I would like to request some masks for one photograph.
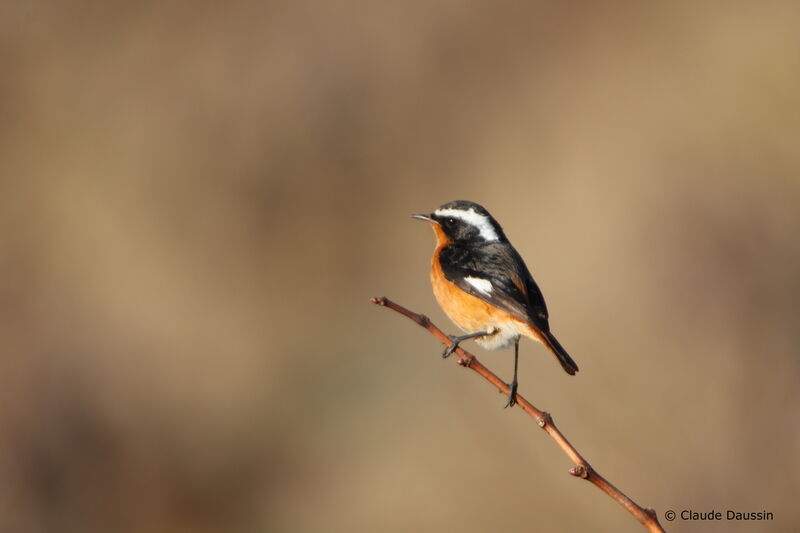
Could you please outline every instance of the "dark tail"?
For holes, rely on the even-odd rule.
[[[543,331],[541,332],[544,343],[556,357],[564,369],[568,374],[573,375],[579,370],[577,365],[558,341],[552,333]]]

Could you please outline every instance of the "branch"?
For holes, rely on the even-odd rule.
[[[531,417],[558,445],[575,465],[568,472],[574,476],[587,480],[620,504],[650,532],[664,532],[653,509],[641,507],[599,474],[581,455],[558,429],[549,413],[539,410],[520,395],[516,394],[517,405]],[[387,307],[405,316],[427,330],[435,337],[448,347],[452,342],[428,317],[413,312],[384,297],[374,297],[370,301],[377,305]],[[493,385],[504,394],[509,394],[509,386],[495,374],[478,361],[475,356],[458,347],[455,351],[458,357],[458,364],[474,371]]]

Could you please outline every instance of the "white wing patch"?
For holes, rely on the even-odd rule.
[[[446,209],[437,209],[435,212],[436,215],[444,217],[451,217],[458,218],[478,229],[481,236],[485,241],[495,241],[500,240],[488,217],[476,212],[474,209],[465,210],[459,209],[448,208]]]
[[[465,281],[467,282],[480,292],[488,296],[492,293],[493,288],[492,284],[490,280],[480,278],[472,277],[464,277]]]

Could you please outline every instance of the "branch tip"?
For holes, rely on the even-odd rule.
[[[380,297],[373,297],[370,299],[371,303],[382,306],[386,306],[386,297],[382,296]]]

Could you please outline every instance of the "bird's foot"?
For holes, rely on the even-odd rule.
[[[448,337],[451,341],[451,343],[443,352],[441,356],[442,358],[446,358],[450,356],[458,347],[462,339],[459,337],[452,335],[448,335]]]
[[[507,402],[503,408],[513,407],[517,403],[516,398],[518,382],[514,381],[509,385],[509,393]]]
[[[483,337],[497,333],[498,329],[493,327],[490,331],[481,331],[460,336],[448,335],[448,337],[451,341],[451,344],[446,348],[442,354],[442,358],[447,358],[456,350],[462,341]]]

